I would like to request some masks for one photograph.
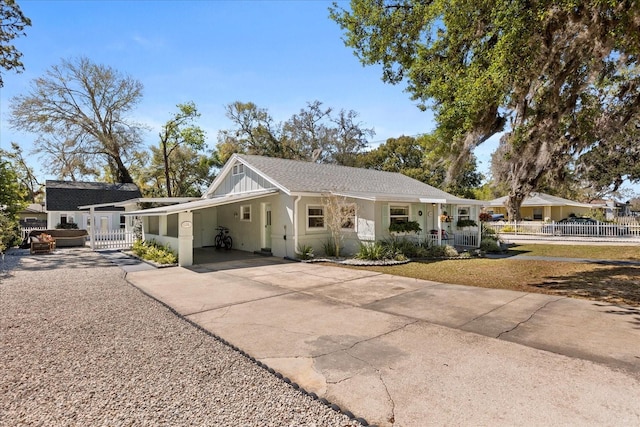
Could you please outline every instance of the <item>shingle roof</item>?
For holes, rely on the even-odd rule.
[[[544,206],[563,206],[586,207],[593,207],[592,205],[578,202],[563,198],[542,193],[536,192],[537,193],[532,193],[523,200],[522,205],[523,207]],[[505,206],[508,199],[508,195],[503,197],[497,198],[487,202],[487,206]]]
[[[46,209],[49,211],[77,211],[79,206],[123,201],[141,197],[140,189],[134,184],[117,184],[90,182],[83,182],[63,181],[47,180],[45,185],[46,191]]]
[[[253,167],[290,193],[303,192],[317,193],[330,192],[348,193],[374,197],[413,197],[455,200],[464,200],[441,190],[404,175],[397,173],[336,165],[250,155],[236,155],[243,162]]]

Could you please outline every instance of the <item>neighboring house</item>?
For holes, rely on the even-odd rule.
[[[127,228],[129,225],[123,215],[125,209],[121,207],[110,206],[106,204],[141,198],[141,192],[135,184],[116,184],[89,182],[80,182],[47,180],[45,185],[46,197],[46,204],[48,227],[55,228],[60,224],[76,223],[80,229],[90,230],[93,222],[97,225],[96,230],[106,231]],[[81,207],[89,205],[97,205],[99,204],[106,205],[95,209],[92,217],[89,211]]]
[[[331,235],[325,224],[326,209],[323,198],[330,194],[346,198],[348,208],[353,214],[343,230],[343,254],[356,253],[361,242],[370,242],[390,237],[388,229],[392,222],[418,221],[422,230],[422,236],[430,235],[431,229],[436,237],[456,232],[456,220],[461,219],[477,220],[482,201],[462,199],[398,173],[249,155],[234,154],[200,200],[179,204],[125,213],[143,218],[144,239],[152,239],[178,250],[180,265],[192,265],[193,249],[215,245],[216,225],[229,227],[234,249],[248,251],[266,251],[282,257],[295,257],[297,249],[304,245],[311,245],[319,255]]]
[[[523,202],[520,209],[520,215],[523,220],[544,221],[557,221],[570,216],[592,216],[594,209],[602,209],[605,205],[595,205],[577,202],[543,193],[531,193]],[[507,218],[507,204],[508,196],[504,196],[484,203],[486,212],[494,214],[504,214]]]
[[[19,212],[18,213],[20,226],[23,228],[38,227],[47,227],[47,213],[44,208],[44,205],[37,203],[32,203]]]

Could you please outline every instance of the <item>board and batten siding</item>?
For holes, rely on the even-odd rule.
[[[277,188],[272,183],[264,178],[245,165],[243,173],[234,174],[230,173],[226,176],[223,182],[219,185],[211,196],[214,197],[223,196],[228,194],[250,192]]]

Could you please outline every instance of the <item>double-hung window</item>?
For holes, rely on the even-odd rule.
[[[308,205],[307,208],[307,229],[325,229],[325,211],[323,205]]]
[[[251,221],[251,205],[242,205],[240,209],[240,220],[243,221]]]
[[[389,205],[389,212],[390,224],[405,223],[409,222],[409,205]]]

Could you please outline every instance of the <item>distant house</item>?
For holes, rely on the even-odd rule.
[[[20,226],[24,228],[35,227],[47,227],[47,214],[44,208],[43,204],[36,203],[32,203],[19,212],[18,213],[19,218]]]
[[[601,204],[596,205],[578,202],[551,195],[536,192],[531,194],[523,200],[520,210],[520,215],[523,220],[546,221],[557,221],[570,216],[592,216],[595,209],[603,209],[605,206]],[[508,196],[504,196],[484,203],[486,212],[494,214],[503,214],[507,218],[507,207]]]
[[[440,237],[474,232],[463,228],[464,220],[478,221],[481,201],[460,198],[401,174],[374,170],[250,155],[233,154],[202,198],[196,201],[129,212],[125,215],[142,217],[144,238],[168,244],[178,251],[180,266],[192,265],[194,249],[214,245],[217,226],[228,226],[233,242],[233,248],[251,252],[255,251],[268,252],[276,256],[293,257],[301,246],[311,246],[316,254],[322,254],[324,246],[330,237],[326,219],[327,212],[326,195],[333,195],[345,199],[347,210],[353,214],[343,226],[343,254],[352,254],[358,250],[359,244],[391,237],[389,225],[416,221],[422,230],[421,238],[435,238],[435,243],[442,243]]]
[[[126,217],[122,215],[125,209],[111,205],[95,208],[93,220],[88,210],[82,208],[83,206],[115,203],[142,197],[140,191],[135,184],[117,184],[90,182],[82,182],[47,180],[45,184],[47,220],[49,228],[55,228],[59,225],[63,226],[68,223],[75,223],[81,229],[91,229],[92,222],[97,225],[98,229],[103,231],[126,228]]]

